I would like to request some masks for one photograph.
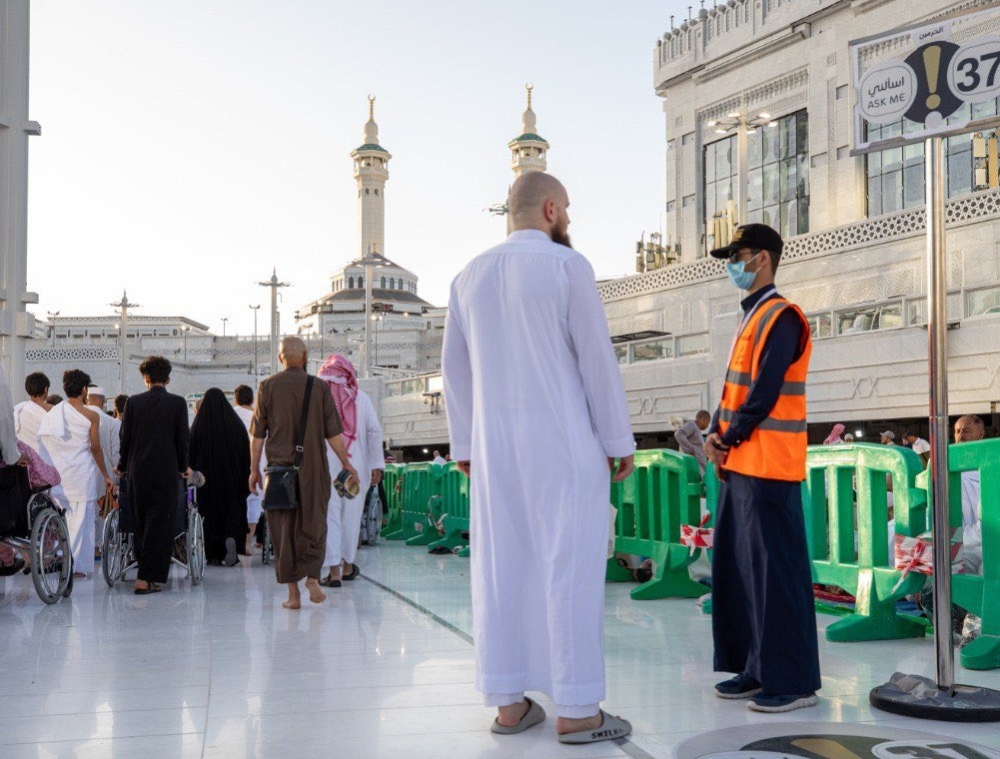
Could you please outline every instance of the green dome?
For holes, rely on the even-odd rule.
[[[525,133],[515,138],[514,138],[513,142],[529,141],[533,141],[546,142],[542,137],[536,134],[530,133]]]
[[[371,143],[366,143],[356,149],[358,151],[371,151],[388,152],[384,148],[377,144]]]

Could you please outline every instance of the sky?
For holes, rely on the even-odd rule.
[[[663,102],[653,93],[652,62],[655,42],[668,28],[670,14],[688,13],[679,0],[551,0],[503,5],[487,0],[72,0],[32,0],[30,117],[43,125],[29,147],[28,289],[40,293],[37,316],[108,314],[125,289],[144,315],[188,315],[218,333],[252,333],[252,304],[269,304],[269,291],[257,285],[274,271],[291,286],[282,290],[282,332],[294,331],[293,311],[328,292],[330,275],[359,254],[356,186],[349,152],[362,144],[368,94],[375,94],[380,143],[393,154],[386,192],[386,256],[418,275],[420,296],[434,305],[446,305],[450,281],[472,257],[503,239],[506,222],[483,211],[504,199],[512,178],[507,143],[519,134],[527,81],[533,83],[538,132],[551,144],[548,169],[568,186],[573,245],[591,261],[599,277],[631,274],[638,236],[662,228],[665,191]]]

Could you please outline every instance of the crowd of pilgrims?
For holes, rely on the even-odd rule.
[[[27,468],[31,490],[50,488],[52,497],[65,511],[73,552],[74,578],[84,579],[92,575],[99,550],[96,540],[104,514],[118,506],[126,465],[122,451],[122,434],[129,398],[123,394],[114,397],[109,405],[106,390],[93,384],[85,372],[73,369],[63,373],[63,395],[50,394],[50,379],[40,371],[27,376],[24,386],[29,399],[14,406],[5,376],[0,399],[0,446],[4,462],[16,461]],[[252,556],[258,524],[262,519],[261,494],[250,492],[251,442],[249,431],[253,414],[254,391],[242,384],[234,390],[232,404],[220,388],[209,388],[196,404],[186,455],[177,475],[187,474],[189,483],[197,483],[197,501],[203,518],[206,561],[211,565],[237,565],[240,555]],[[24,568],[24,560],[5,544],[0,544],[0,576],[11,575]]]

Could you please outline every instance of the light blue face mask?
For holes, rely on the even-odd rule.
[[[757,272],[746,272],[745,269],[746,264],[754,260],[760,256],[760,252],[747,261],[740,261],[734,264],[730,263],[726,263],[726,270],[730,280],[736,287],[742,290],[749,290],[755,280]]]

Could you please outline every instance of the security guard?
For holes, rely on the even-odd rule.
[[[721,482],[714,538],[713,575],[713,608],[714,670],[736,673],[736,677],[715,685],[716,696],[729,699],[747,699],[750,710],[781,713],[816,704],[820,680],[816,623],[800,487],[806,472],[806,380],[811,352],[810,328],[800,309],[775,292],[774,277],[784,245],[779,233],[762,223],[739,226],[730,245],[710,251],[713,257],[727,259],[727,274],[734,285],[748,294],[742,301],[743,316],[731,349],[721,402],[711,424],[704,449]]]

